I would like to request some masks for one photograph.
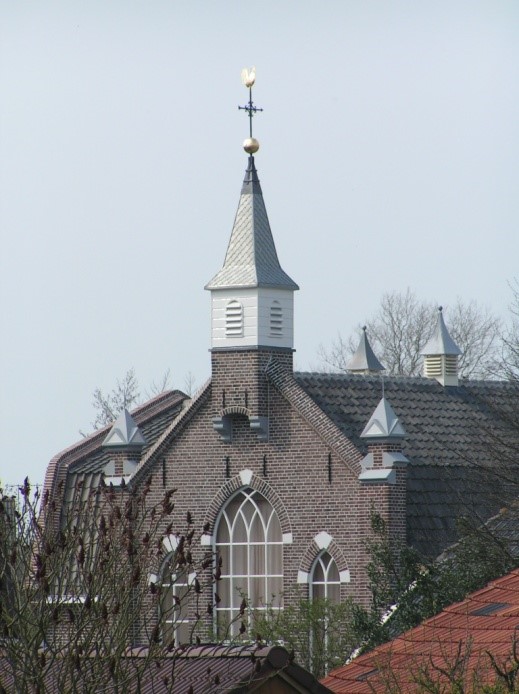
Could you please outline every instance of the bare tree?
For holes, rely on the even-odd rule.
[[[142,402],[138,380],[134,369],[130,367],[121,379],[117,379],[115,387],[105,394],[99,387],[94,390],[92,403],[95,411],[95,418],[91,425],[95,431],[113,422],[124,408],[129,409],[138,405]],[[170,369],[167,369],[158,381],[152,381],[149,387],[145,390],[144,395],[146,399],[150,399],[168,390],[173,387]],[[195,376],[189,371],[186,375],[184,381],[184,389],[187,395],[191,396],[196,388]],[[88,435],[80,430],[82,436]]]
[[[122,379],[117,379],[116,385],[109,393],[105,394],[100,388],[96,388],[93,394],[93,405],[96,415],[92,425],[95,430],[103,427],[115,420],[119,414],[124,408],[128,409],[137,404],[140,398],[139,385],[133,368],[130,368],[125,374]]]
[[[511,319],[503,338],[502,362],[502,366],[505,376],[513,380],[519,379],[519,281],[516,277],[510,284],[510,288],[512,293],[512,300],[509,308]]]
[[[21,490],[21,504],[0,495],[0,637],[2,648],[2,661],[0,669],[0,690],[25,694],[46,691],[51,680],[52,691],[87,692],[137,690],[140,678],[160,677],[161,656],[167,655],[171,665],[175,621],[185,609],[184,603],[194,601],[194,612],[200,622],[205,611],[199,603],[204,589],[202,576],[211,581],[207,570],[212,564],[212,555],[206,555],[197,566],[193,564],[192,547],[197,540],[190,516],[184,533],[176,535],[178,547],[169,557],[162,541],[172,534],[173,491],[167,491],[158,503],[151,503],[149,483],[139,492],[103,486],[90,491],[78,487],[65,510],[44,498],[39,512],[39,494],[32,495],[27,479]],[[196,573],[199,578],[185,588],[175,602],[168,599],[172,589],[150,579],[150,568],[163,564],[167,557],[169,574]],[[138,649],[138,657],[128,658],[128,648]],[[198,622],[194,620],[191,634],[197,630]],[[206,612],[209,619],[213,607],[209,605]]]
[[[366,324],[370,342],[375,353],[391,375],[420,375],[422,363],[421,351],[433,333],[437,319],[437,304],[421,301],[409,287],[405,293],[395,291],[384,294],[378,311]],[[450,333],[462,352],[459,362],[459,372],[462,377],[482,378],[495,376],[500,348],[501,321],[474,301],[466,303],[459,300],[447,310],[447,321]],[[337,371],[346,371],[346,366],[358,343],[358,337],[343,338],[340,333],[330,348],[320,346],[319,355],[326,368]]]

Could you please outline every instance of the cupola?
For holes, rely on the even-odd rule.
[[[346,369],[351,372],[366,375],[375,374],[386,369],[377,358],[372,349],[367,336],[367,329],[364,325],[358,347],[350,360],[346,365]]]
[[[443,309],[440,305],[438,309],[437,323],[433,334],[430,339],[424,347],[421,353],[424,357],[424,376],[428,378],[433,378],[445,386],[458,386],[458,358],[462,353],[451,337],[447,329],[443,316]]]

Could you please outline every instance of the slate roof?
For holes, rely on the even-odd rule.
[[[297,290],[298,286],[282,269],[279,262],[254,161],[254,157],[250,155],[237,211],[223,267],[206,286],[208,290],[228,288],[253,288],[258,287]]]
[[[402,444],[403,453],[409,459],[407,488],[408,496],[407,518],[408,541],[425,555],[436,556],[457,539],[457,520],[464,515],[476,516],[482,523],[505,505],[502,487],[510,482],[506,479],[497,480],[494,471],[497,463],[513,467],[519,462],[519,427],[509,426],[504,415],[517,409],[519,386],[510,383],[491,381],[461,381],[458,387],[444,387],[435,380],[418,377],[384,377],[384,393],[407,434]],[[350,374],[297,373],[294,379],[363,454],[367,454],[367,441],[360,436],[382,396],[382,381],[380,376],[363,376]],[[512,493],[518,497],[518,490],[516,486]]]
[[[112,455],[110,447],[103,447],[103,443],[113,430],[114,424],[110,424],[55,455],[47,467],[43,492],[56,495],[57,507],[62,503],[70,502],[79,492],[85,496],[99,485],[104,468],[110,462]],[[132,411],[132,423],[136,426],[146,444],[137,446],[144,456],[153,448],[167,426],[181,415],[184,403],[189,397],[180,391],[174,390],[160,394]],[[55,513],[51,516],[45,520],[57,529],[59,522],[59,513]]]
[[[128,650],[123,656],[120,663],[118,689],[141,694],[244,694],[248,692],[296,691],[302,694],[330,694],[330,690],[314,678],[312,674],[292,662],[287,651],[279,646],[266,647],[261,645],[233,646],[202,645],[180,648],[168,654],[163,652],[151,658],[147,649]],[[50,664],[45,671],[45,692],[55,693],[72,690],[71,678],[75,677],[75,686],[89,685],[89,692],[96,682],[107,685],[102,691],[115,691],[115,685],[110,676],[107,661],[105,678],[100,682],[103,672],[99,662],[89,678],[89,657],[84,657],[80,663],[79,673],[59,657],[49,658]],[[7,691],[12,691],[17,680],[12,676],[11,665],[5,657],[0,657],[0,682]]]
[[[396,691],[403,693],[425,692],[424,681],[429,683],[428,691],[482,691],[484,684],[491,685],[499,681],[489,653],[502,669],[514,667],[513,650],[519,623],[519,569],[511,573],[490,583],[487,587],[472,594],[462,602],[452,605],[439,614],[393,640],[357,658],[348,664],[331,672],[321,681],[337,694],[373,694]],[[455,674],[464,684],[455,688],[446,673],[453,673],[456,663],[458,667]]]

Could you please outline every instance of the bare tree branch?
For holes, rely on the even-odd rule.
[[[412,376],[421,374],[423,360],[421,352],[436,327],[437,306],[433,303],[419,300],[414,292],[409,289],[404,293],[390,292],[383,295],[378,312],[366,323],[370,342],[375,353],[390,374]],[[462,377],[487,378],[502,375],[499,370],[499,358],[501,347],[501,321],[474,301],[465,304],[459,299],[447,312],[450,334],[463,352],[459,362],[459,372]],[[327,370],[346,371],[346,366],[358,343],[358,336],[345,340],[340,334],[329,348],[320,346],[319,355]],[[519,297],[516,305],[519,313]]]

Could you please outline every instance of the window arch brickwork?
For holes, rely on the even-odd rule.
[[[268,500],[275,510],[279,519],[284,540],[285,543],[290,543],[292,536],[291,527],[288,514],[284,505],[280,498],[268,482],[254,474],[249,470],[243,470],[237,475],[228,480],[214,497],[209,506],[205,515],[204,524],[208,523],[212,534],[214,531],[215,523],[220,511],[234,493],[245,487],[249,487],[259,492]],[[205,540],[205,544],[209,544],[211,540]]]
[[[319,533],[314,537],[312,541],[308,546],[300,562],[298,576],[298,583],[308,583],[313,568],[317,557],[325,550],[332,556],[336,564],[341,577],[341,583],[349,582],[349,567],[342,549],[332,537],[326,533]]]

